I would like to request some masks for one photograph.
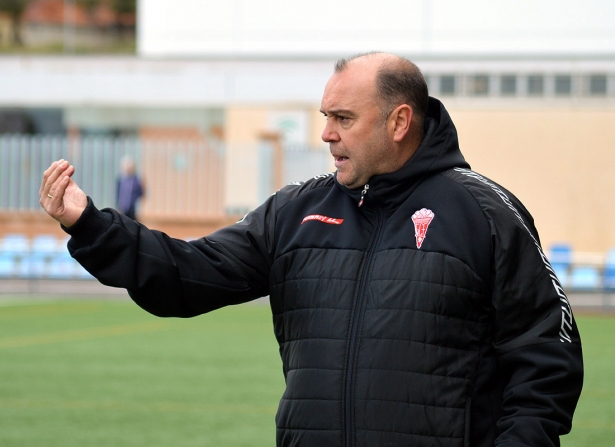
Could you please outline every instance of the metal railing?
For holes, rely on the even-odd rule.
[[[38,193],[43,172],[54,160],[67,159],[75,166],[74,179],[99,207],[114,207],[116,203],[116,184],[119,173],[120,160],[128,155],[136,161],[138,172],[144,181],[146,193],[141,203],[138,214],[145,218],[181,219],[204,219],[242,213],[258,205],[283,184],[306,179],[331,170],[331,156],[326,150],[304,146],[282,146],[282,150],[276,154],[265,143],[229,152],[239,155],[227,157],[227,149],[220,143],[201,138],[166,140],[151,138],[86,136],[76,137],[37,135],[0,135],[0,212],[40,212]]]
[[[0,135],[0,211],[40,211],[38,191],[40,187],[43,171],[55,160],[68,159],[76,168],[74,178],[77,183],[102,206],[115,206],[115,183],[119,170],[120,159],[126,155],[130,155],[139,163],[141,152],[141,142],[135,138],[116,138],[94,137],[70,138],[63,136],[50,136]]]

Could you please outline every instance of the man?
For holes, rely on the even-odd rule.
[[[155,315],[190,317],[221,307],[269,295],[287,385],[276,417],[278,446],[559,446],[559,436],[568,432],[583,381],[580,339],[567,298],[543,253],[530,214],[511,193],[470,169],[459,150],[455,128],[442,104],[427,95],[427,86],[417,66],[391,54],[372,53],[339,62],[324,91],[321,108],[327,122],[322,137],[329,145],[338,172],[285,187],[236,224],[189,244],[148,229],[109,210],[99,211],[71,179],[74,169],[65,161],[55,163],[45,172],[41,190],[41,205],[71,233],[70,253],[104,284],[127,288],[134,302]]]
[[[120,175],[117,181],[117,210],[131,219],[136,220],[136,206],[137,202],[143,195],[143,189],[142,184],[136,173],[136,167],[133,159],[129,156],[122,158],[120,166]]]

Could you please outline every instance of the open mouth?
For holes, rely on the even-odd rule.
[[[347,157],[339,156],[335,156],[334,158],[335,162],[334,165],[338,168],[342,167],[348,159]]]

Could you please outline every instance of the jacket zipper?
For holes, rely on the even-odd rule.
[[[353,312],[351,316],[350,337],[347,358],[347,364],[345,380],[344,412],[345,430],[345,443],[346,447],[352,447],[354,444],[353,428],[354,410],[354,379],[359,346],[360,340],[359,336],[361,327],[363,311],[365,306],[367,292],[365,287],[373,261],[373,254],[380,238],[380,234],[383,226],[383,212],[377,209],[377,225],[371,240],[368,246],[360,272],[360,280],[358,284],[357,289]],[[370,187],[366,185],[367,189]]]
[[[364,201],[365,197],[369,189],[369,184],[365,184],[363,190],[362,189],[360,200],[358,204],[358,207],[361,207]]]

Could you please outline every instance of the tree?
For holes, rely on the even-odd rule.
[[[111,0],[111,6],[114,11],[119,14],[136,14],[136,0]]]
[[[76,4],[81,6],[89,13],[95,9],[100,3],[100,0],[76,0]]]
[[[135,27],[136,5],[136,0],[111,0],[110,3],[111,7],[116,13],[118,21],[117,26],[119,31],[124,37],[128,37],[134,34]],[[125,20],[128,16],[128,21]]]
[[[7,13],[11,20],[13,35],[13,43],[17,46],[23,46],[23,41],[21,33],[21,18],[30,0],[0,0],[0,11]]]

